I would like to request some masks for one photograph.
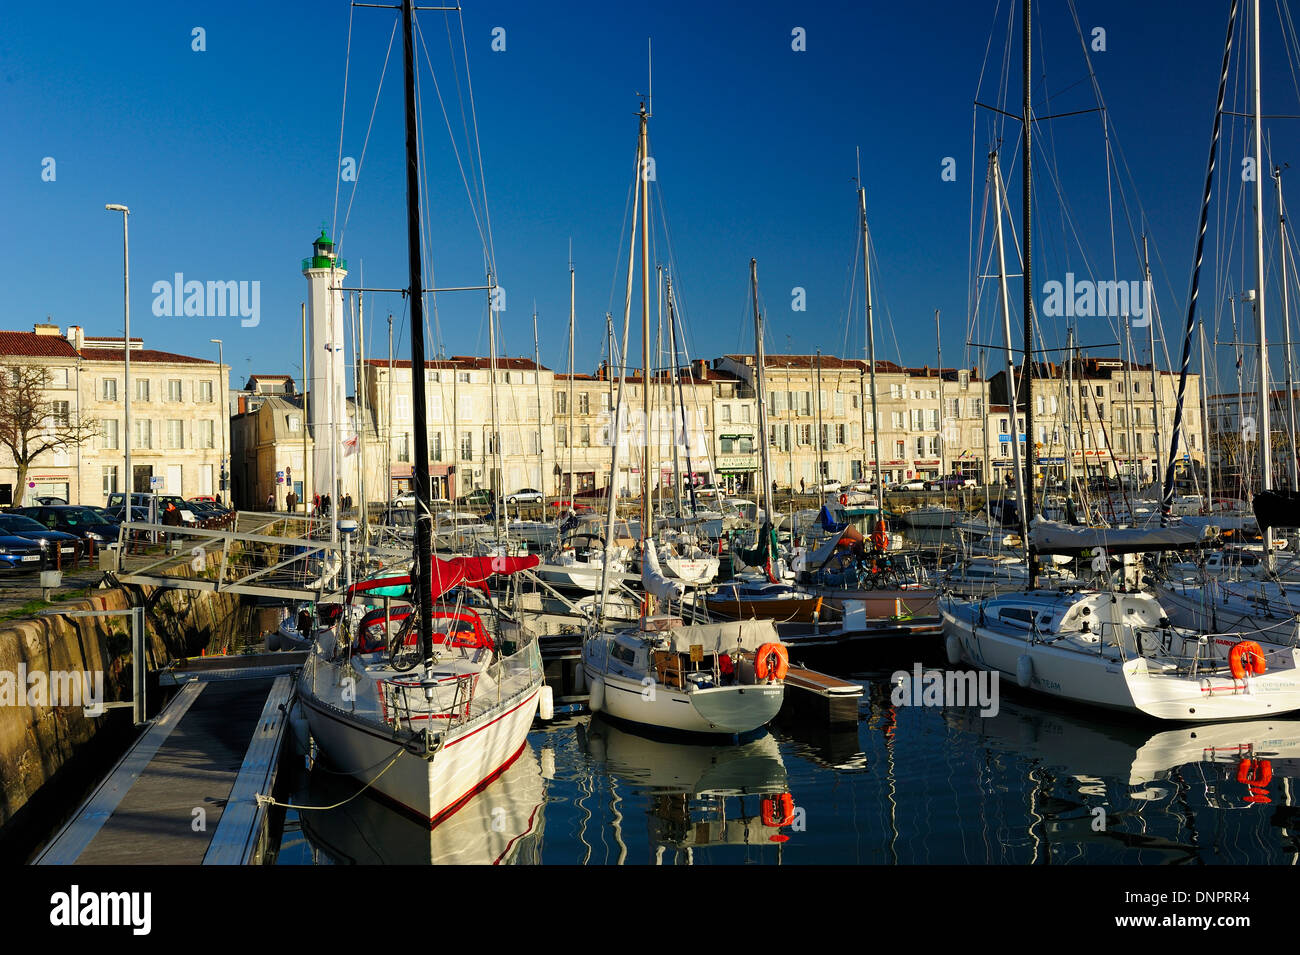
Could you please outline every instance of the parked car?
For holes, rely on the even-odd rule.
[[[823,493],[834,493],[840,491],[842,486],[841,482],[833,479],[828,479],[812,489],[815,491]]]
[[[406,507],[413,507],[415,503],[415,495],[413,491],[407,491],[399,494],[390,501],[390,506],[399,508]]]
[[[927,483],[924,479],[916,478],[895,483],[890,489],[893,491],[925,491]]]
[[[507,504],[514,504],[533,503],[540,504],[544,502],[545,498],[544,494],[536,489],[523,488],[506,497]]]
[[[67,505],[69,502],[62,498],[53,496],[43,496],[35,498],[36,502],[42,505]]]
[[[41,549],[44,559],[43,566],[52,567],[75,564],[81,553],[81,542],[77,536],[48,528],[29,517],[21,514],[11,512],[0,515],[0,534],[27,539],[36,543]]]
[[[0,535],[0,569],[13,572],[40,570],[43,566],[44,550],[37,541],[8,535]]]
[[[492,507],[492,503],[493,497],[491,491],[485,488],[479,488],[457,498],[456,503],[463,506],[483,507],[488,508]]]
[[[16,509],[13,513],[27,516],[46,528],[75,536],[83,542],[83,552],[90,553],[92,546],[97,549],[107,543],[116,541],[118,536],[118,524],[107,521],[99,512],[87,507],[64,505],[58,506],[24,507]]]
[[[975,479],[958,474],[949,474],[929,482],[928,487],[932,490],[948,490],[971,487],[975,487],[977,483]]]

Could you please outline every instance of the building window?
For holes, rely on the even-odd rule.
[[[462,433],[460,448],[460,455],[462,460],[469,461],[473,461],[473,453],[472,432],[467,431]]]
[[[205,449],[211,449],[215,447],[215,422],[211,420],[198,421],[199,429],[199,447]]]
[[[150,399],[149,379],[137,379],[135,382],[135,401],[148,402]]]
[[[102,380],[102,393],[101,391],[102,400],[113,402],[117,401],[118,395],[118,381],[114,378],[107,378]]]
[[[729,405],[722,405],[720,408],[720,413],[719,420],[721,424],[730,424],[732,419],[731,408]]]
[[[118,491],[118,467],[114,465],[112,466],[104,466],[101,468],[102,480],[102,489],[105,497]]]
[[[178,403],[182,401],[182,381],[178,379],[172,379],[168,381],[168,401],[174,403]]]
[[[287,428],[289,432],[296,433],[300,431],[301,427],[301,417],[298,415],[287,415]]]
[[[213,381],[205,380],[199,382],[199,401],[205,403],[210,403],[214,401],[214,386]]]
[[[55,368],[50,370],[50,386],[54,388],[67,388],[69,379],[68,368]]]
[[[183,428],[184,424],[183,420],[175,419],[167,420],[167,443],[166,447],[169,449],[180,449],[184,447],[183,434]]]
[[[410,434],[403,433],[397,436],[397,460],[400,462],[410,462]]]
[[[135,434],[134,437],[134,447],[140,449],[152,449],[152,422],[148,419],[138,419],[133,422]]]
[[[467,372],[458,372],[456,380],[460,383],[465,383],[467,384],[471,382],[471,373]]]
[[[101,432],[101,448],[115,450],[119,448],[119,423],[117,419],[106,419],[101,422],[102,429]]]
[[[53,401],[51,404],[51,417],[53,425],[57,427],[67,427],[70,422],[70,417],[69,402],[65,401]]]
[[[585,392],[577,394],[577,414],[586,416],[590,414],[590,395]]]
[[[567,392],[563,391],[555,391],[555,414],[567,414]]]

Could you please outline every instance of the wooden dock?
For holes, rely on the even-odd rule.
[[[217,864],[255,864],[265,848],[267,812],[255,796],[272,792],[288,722],[287,705],[292,695],[296,662],[285,661],[286,653],[253,658],[223,657],[226,667],[207,663],[183,669],[182,688],[37,858],[35,864],[178,865]]]
[[[782,707],[782,715],[815,716],[829,723],[857,723],[859,714],[859,703],[864,691],[862,685],[802,667],[790,666],[785,678],[786,691]]]

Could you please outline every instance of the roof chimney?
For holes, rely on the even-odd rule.
[[[56,336],[60,334],[60,329],[57,324],[45,323],[36,323],[34,326],[34,333],[37,335],[52,335]]]
[[[66,338],[74,349],[80,351],[84,345],[84,329],[80,326],[73,325],[68,327]]]

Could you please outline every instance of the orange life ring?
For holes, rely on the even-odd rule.
[[[840,505],[845,506],[848,504],[848,497],[846,493],[841,493],[839,497],[839,501]]]
[[[788,672],[789,662],[788,653],[784,644],[777,642],[770,642],[759,647],[755,664],[755,672],[758,679],[763,680],[771,679],[783,680]],[[776,657],[775,665],[769,666],[769,660],[772,656]]]
[[[794,820],[794,803],[792,795],[787,792],[779,796],[763,798],[761,804],[762,821],[764,826],[776,828],[791,825]]]
[[[1257,674],[1265,673],[1265,661],[1262,649],[1257,642],[1243,640],[1234,645],[1229,652],[1229,664],[1234,679],[1243,679],[1248,671]]]

